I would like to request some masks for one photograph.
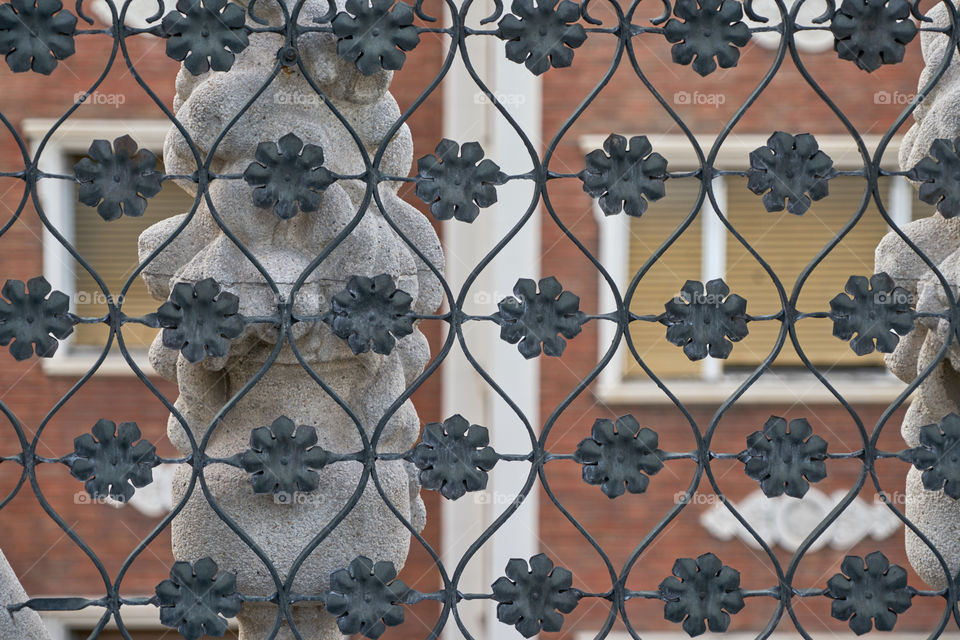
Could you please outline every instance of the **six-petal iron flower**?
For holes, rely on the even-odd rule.
[[[604,142],[603,149],[592,150],[586,157],[586,168],[579,174],[585,193],[599,199],[599,205],[605,215],[614,215],[622,211],[631,216],[640,216],[647,210],[648,200],[652,202],[663,198],[665,194],[665,180],[667,176],[667,161],[662,155],[654,152],[646,136],[636,136],[631,138],[628,146],[626,138],[617,134],[610,134]]]
[[[85,481],[85,489],[93,499],[109,497],[121,502],[126,502],[135,494],[135,488],[142,488],[152,482],[152,469],[160,463],[154,445],[145,439],[140,439],[141,433],[135,422],[124,422],[117,426],[114,422],[101,418],[92,429],[92,434],[83,434],[74,440],[75,451],[69,465],[72,475],[79,480]]]
[[[826,478],[826,464],[827,442],[819,436],[812,434],[812,429],[806,418],[792,419],[789,424],[783,417],[771,416],[765,424],[762,431],[753,432],[747,439],[748,448],[741,458],[744,462],[746,474],[759,483],[764,494],[769,498],[784,494],[800,499],[809,490],[809,483],[814,483]]]
[[[323,166],[324,156],[321,147],[311,144],[304,144],[300,138],[292,133],[287,133],[277,142],[261,142],[257,147],[255,156],[256,160],[248,166],[243,175],[245,181],[253,188],[253,201],[259,208],[274,208],[275,215],[284,220],[291,218],[300,211],[309,212],[318,211],[323,191],[336,181],[336,177]]]
[[[318,439],[315,427],[304,425],[296,426],[287,416],[280,416],[268,427],[264,426],[253,429],[250,438],[250,447],[241,456],[241,464],[248,473],[255,493],[272,493],[280,499],[286,499],[289,504],[295,491],[307,492],[315,490],[319,484],[319,476],[316,472],[327,464],[329,456],[327,451],[317,445]]]
[[[857,355],[862,356],[873,352],[874,348],[883,353],[892,353],[899,342],[899,337],[908,334],[914,327],[913,297],[905,289],[895,286],[894,280],[885,273],[871,275],[869,282],[864,276],[851,276],[844,288],[848,295],[839,292],[830,302],[830,317],[833,322],[833,335],[842,340],[850,340],[850,346]],[[858,336],[852,339],[854,332]]]
[[[346,12],[339,12],[332,23],[334,34],[338,37],[337,52],[341,58],[354,63],[363,75],[372,75],[382,70],[398,70],[402,68],[406,57],[404,52],[413,50],[421,41],[417,29],[413,26],[414,12],[410,5],[392,0],[347,0],[345,6]]]
[[[157,156],[149,150],[139,149],[136,142],[127,134],[114,140],[113,149],[108,140],[95,140],[89,148],[87,157],[80,160],[74,167],[75,178],[80,184],[78,200],[85,205],[97,208],[97,213],[106,221],[118,220],[123,214],[132,217],[142,216],[147,206],[147,199],[159,194],[162,187],[162,174],[157,171]]]
[[[411,461],[420,470],[419,479],[424,488],[439,491],[446,499],[455,500],[463,496],[466,492],[483,490],[487,486],[488,471],[492,469],[499,459],[493,448],[489,446],[489,432],[485,427],[470,424],[463,416],[457,414],[441,423],[429,423],[424,428],[421,442],[413,450]]]
[[[331,587],[324,600],[327,612],[337,617],[337,625],[345,636],[357,633],[375,640],[390,626],[400,625],[404,619],[404,612],[401,605],[411,590],[402,581],[396,578],[397,572],[392,562],[384,561],[374,563],[368,557],[360,556],[351,561],[348,569],[340,569],[331,574],[330,582]]]
[[[12,0],[0,6],[0,54],[5,54],[5,59],[10,69],[15,72],[25,72],[29,69],[48,76],[56,67],[58,62],[75,53],[74,35],[76,31],[77,18],[67,10],[63,10],[61,0]]]
[[[54,291],[44,277],[37,277],[28,281],[29,293],[21,280],[7,280],[0,292],[5,299],[0,299],[0,346],[10,345],[10,352],[17,361],[30,358],[34,352],[40,357],[52,357],[56,352],[59,344],[57,339],[64,339],[72,333],[75,322],[69,312],[69,298],[61,291]]]
[[[901,457],[912,464],[922,472],[921,479],[924,487],[930,491],[941,491],[955,500],[960,499],[960,416],[952,412],[940,420],[940,424],[932,424],[921,427],[919,435],[919,445],[904,452]]]
[[[193,285],[181,282],[173,287],[169,300],[157,310],[158,325],[163,328],[162,341],[165,347],[179,350],[190,363],[197,363],[209,357],[222,357],[228,354],[231,340],[239,336],[244,330],[244,318],[238,313],[239,299],[234,294],[224,291],[215,280],[208,278]]]
[[[751,36],[749,28],[742,20],[744,11],[739,0],[677,0],[674,9],[675,18],[671,18],[664,26],[663,32],[668,42],[675,43],[671,50],[673,62],[683,65],[691,64],[695,72],[702,76],[710,75],[719,65],[722,69],[737,66],[740,54],[738,47],[746,45]]]
[[[562,567],[557,567],[544,553],[532,557],[528,563],[522,559],[514,558],[508,561],[505,571],[506,575],[497,579],[492,586],[494,600],[498,602],[497,617],[503,623],[513,625],[525,637],[531,637],[542,631],[555,632],[560,630],[564,619],[562,613],[570,613],[577,606],[580,596],[579,592],[572,588],[572,572]]]
[[[859,68],[871,73],[884,64],[893,64],[901,62],[905,52],[905,46],[911,42],[917,33],[917,28],[910,18],[910,3],[906,0],[844,0],[833,17],[830,28],[835,38],[834,47],[841,59],[854,61]]]
[[[847,555],[841,565],[842,574],[835,574],[829,581],[826,595],[834,599],[831,606],[831,616],[841,621],[849,620],[849,627],[858,635],[869,633],[874,623],[878,631],[890,631],[894,628],[898,614],[905,612],[911,605],[913,594],[907,585],[907,571],[896,564],[891,565],[883,553],[876,551],[863,558]]]
[[[572,63],[575,49],[585,42],[587,35],[582,25],[576,24],[580,17],[580,5],[570,0],[548,0],[517,0],[513,0],[511,7],[512,14],[505,15],[498,24],[497,36],[507,41],[505,50],[507,59],[525,65],[533,74],[540,75],[552,68],[569,67]]]
[[[352,276],[344,289],[332,298],[332,308],[324,317],[324,322],[330,325],[332,332],[339,337],[345,339],[355,355],[369,351],[388,356],[396,344],[396,339],[410,335],[413,331],[414,316],[411,307],[413,299],[407,292],[397,289],[390,275],[382,274],[372,279],[361,276]]]
[[[929,150],[929,155],[918,162],[908,173],[909,178],[919,182],[918,197],[924,202],[936,206],[938,212],[945,218],[951,218],[960,215],[960,180],[955,179],[960,173],[960,137],[952,139],[941,138],[934,140]]]
[[[715,358],[727,358],[732,350],[732,343],[741,340],[748,334],[746,310],[747,301],[739,295],[729,295],[730,289],[722,279],[713,279],[706,284],[706,290],[700,281],[686,281],[680,294],[665,304],[665,312],[660,321],[668,327],[666,337],[672,344],[683,347],[684,354],[691,360],[700,360],[709,355]]]
[[[228,572],[220,572],[216,563],[208,556],[193,563],[178,561],[172,567],[169,579],[163,581],[156,588],[156,601],[160,609],[160,620],[163,625],[177,629],[186,640],[199,640],[204,634],[219,637],[224,635],[228,627],[227,618],[233,618],[241,610],[242,602],[236,591],[236,574]]]
[[[767,211],[782,211],[785,207],[790,214],[801,215],[809,209],[812,200],[820,200],[828,195],[828,181],[837,175],[832,159],[819,148],[814,136],[805,133],[795,136],[779,131],[771,135],[765,146],[756,149],[750,153],[750,168],[748,172],[748,188],[757,195],[763,195],[762,201]]]
[[[618,417],[615,423],[608,419],[596,419],[590,437],[580,441],[573,459],[583,466],[582,475],[584,481],[592,485],[600,485],[603,493],[611,499],[623,495],[625,489],[631,493],[644,493],[649,483],[649,476],[658,473],[663,467],[663,453],[658,447],[658,434],[649,428],[642,428],[631,414]]]
[[[744,606],[743,592],[740,588],[740,572],[725,565],[711,552],[696,558],[683,558],[676,560],[672,571],[673,575],[663,580],[659,586],[660,598],[665,601],[664,614],[665,619],[672,622],[682,622],[682,627],[691,637],[703,634],[709,626],[711,632],[725,632],[731,620],[730,614],[738,613]]]
[[[465,143],[461,147],[454,141],[444,139],[436,146],[435,155],[428,155],[419,159],[415,194],[430,206],[430,211],[439,220],[448,220],[452,218],[465,222],[474,222],[481,208],[486,208],[497,202],[496,186],[504,184],[506,176],[495,162],[483,158],[484,152],[478,141]]]
[[[505,298],[498,304],[499,312],[491,316],[501,327],[500,338],[511,344],[519,344],[519,352],[528,359],[538,356],[542,352],[549,356],[561,356],[567,343],[561,336],[571,339],[580,333],[582,325],[586,320],[585,314],[579,310],[580,298],[571,292],[562,290],[562,286],[553,276],[539,280],[539,294],[537,290],[537,283],[530,279],[522,278],[518,280],[513,290],[516,297]]]
[[[183,62],[185,68],[194,75],[199,75],[212,69],[216,71],[228,71],[234,63],[235,56],[248,46],[249,40],[245,25],[245,10],[240,6],[227,0],[178,0],[175,11],[168,12],[162,19],[161,34],[167,38],[166,55],[175,60]]]

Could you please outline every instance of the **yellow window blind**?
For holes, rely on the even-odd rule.
[[[746,177],[726,176],[725,210],[729,220],[780,278],[788,297],[801,271],[850,219],[860,204],[865,186],[864,178],[842,175],[831,180],[829,197],[813,203],[805,215],[797,216],[784,212],[766,212],[760,197],[747,190]],[[842,291],[850,275],[872,276],[874,248],[889,229],[872,200],[858,224],[827,256],[805,282],[796,307],[802,312],[829,311],[829,300]],[[663,303],[676,295],[686,280],[702,280],[702,218],[698,218],[642,279],[630,308],[636,314],[658,314],[664,311]],[[629,273],[634,275],[657,247],[683,220],[695,201],[699,182],[692,180],[670,180],[667,185],[667,198],[655,204],[640,218],[631,219]],[[732,234],[724,232],[725,279],[732,292],[746,298],[748,314],[755,316],[777,314],[782,305],[769,275]],[[843,367],[882,366],[881,353],[858,358],[848,345],[833,336],[831,320],[810,318],[799,321],[796,331],[807,357],[819,367]],[[644,361],[661,377],[691,377],[701,375],[702,362],[689,362],[680,349],[666,341],[664,325],[636,322],[631,324],[631,334]],[[778,321],[750,322],[748,337],[735,344],[731,355],[724,363],[724,368],[753,368],[771,351],[781,325]],[[797,367],[803,364],[788,339],[772,366]],[[911,189],[913,218],[929,215],[932,209],[918,200],[915,191]],[[645,376],[640,367],[629,354],[623,366],[627,376]],[[879,189],[889,207],[890,178],[880,178]]]
[[[857,211],[863,197],[866,181],[859,176],[839,176],[829,181],[829,196],[813,203],[805,214],[798,216],[783,212],[766,212],[760,198],[746,188],[747,178],[729,176],[727,184],[727,211],[730,222],[771,267],[780,279],[788,297],[801,272],[823,247],[827,245]],[[889,229],[872,200],[857,224],[826,257],[805,281],[796,307],[802,312],[829,311],[829,300],[842,291],[850,275],[873,275],[874,249]],[[781,310],[781,302],[771,279],[760,265],[732,234],[726,234],[726,280],[732,291],[748,299],[747,311],[753,316],[775,314]],[[860,358],[842,341],[832,336],[832,320],[808,318],[797,322],[797,334],[805,354],[818,367],[881,366],[883,356],[877,352]],[[726,366],[756,366],[772,349],[781,326],[780,322],[758,321],[749,324],[750,334],[734,347]],[[774,366],[803,366],[789,338],[774,362]],[[879,190],[885,197],[889,190],[889,179],[881,178]]]
[[[137,218],[124,216],[117,220],[107,222],[100,217],[95,208],[81,204],[75,197],[75,212],[74,245],[105,282],[115,297],[138,265],[137,245],[138,237],[146,228],[163,219],[189,211],[194,199],[177,185],[167,181],[159,194],[149,199],[144,216]],[[83,316],[104,316],[107,312],[105,296],[91,275],[79,263],[74,262],[76,294],[76,314]],[[129,316],[142,316],[155,311],[160,304],[149,295],[142,280],[138,277],[129,289],[123,302],[123,312]],[[103,347],[108,334],[108,328],[102,324],[82,324],[75,327],[75,345]],[[127,323],[122,330],[125,341],[129,349],[145,349],[149,346],[158,330],[141,325]],[[71,158],[71,166],[83,156]],[[158,170],[163,171],[162,164],[158,159]]]
[[[630,306],[631,311],[639,315],[658,315],[664,312],[664,304],[678,294],[684,282],[690,279],[699,280],[701,273],[701,223],[698,217],[644,275],[638,285]],[[662,200],[652,203],[643,216],[630,219],[629,277],[633,277],[690,213],[696,203],[700,182],[695,179],[668,180],[666,187],[666,195]],[[637,352],[658,377],[693,377],[701,375],[702,363],[691,363],[678,348],[665,340],[666,328],[662,323],[631,322],[630,331]],[[626,375],[645,376],[644,371],[629,352],[624,360]]]

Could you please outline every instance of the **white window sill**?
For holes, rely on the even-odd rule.
[[[51,358],[42,359],[43,372],[49,376],[59,376],[78,377],[87,373],[94,365],[99,357],[100,353],[94,350],[83,350],[77,349],[58,354]],[[114,349],[102,362],[95,375],[100,376],[135,376],[134,372],[119,352]],[[149,361],[147,351],[143,349],[130,350],[130,354],[133,361],[147,377],[157,375]]]
[[[737,400],[737,404],[764,404],[785,402],[813,404],[836,403],[837,399],[810,373],[786,373],[766,372]],[[826,373],[825,377],[850,404],[889,404],[906,388],[906,384],[884,370],[862,372]],[[726,375],[714,380],[702,379],[667,379],[663,381],[667,388],[685,404],[719,404],[731,396],[745,379],[746,375]],[[640,380],[622,379],[612,383],[598,385],[596,395],[600,401],[612,405],[657,404],[672,404],[670,398],[652,381],[646,379]]]

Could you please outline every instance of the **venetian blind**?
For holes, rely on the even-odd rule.
[[[701,273],[701,223],[698,217],[644,275],[638,285],[630,306],[631,311],[639,315],[658,315],[664,312],[664,304],[678,294],[683,284],[690,279],[699,280]],[[652,203],[643,215],[630,221],[629,275],[632,279],[645,263],[680,225],[694,207],[700,187],[699,179],[677,179],[666,182],[666,195],[662,200]],[[701,363],[691,363],[682,353],[679,348],[666,341],[666,327],[660,323],[632,322],[629,330],[637,352],[658,377],[692,377],[701,375]],[[625,359],[625,374],[645,376],[644,371],[629,352]]]
[[[75,246],[105,282],[113,295],[117,295],[139,263],[137,252],[138,237],[148,227],[161,220],[190,210],[194,200],[182,189],[168,180],[159,194],[149,199],[144,216],[137,218],[124,216],[119,219],[108,222],[101,218],[94,207],[83,205],[75,198]],[[104,295],[92,276],[75,261],[73,266],[76,277],[76,314],[83,316],[103,316],[108,312]],[[123,303],[123,312],[129,316],[140,316],[156,311],[160,304],[149,295],[142,280],[138,276],[128,291]],[[75,326],[75,344],[102,347],[108,335],[107,326],[100,324],[84,324]],[[126,324],[123,329],[125,344],[132,349],[147,349],[158,330],[135,324]],[[83,156],[70,158],[71,166]],[[163,171],[162,163],[158,160],[158,170]]]
[[[801,271],[825,247],[859,209],[867,182],[859,176],[839,176],[829,181],[829,196],[816,202],[801,216],[780,212],[766,212],[760,198],[746,188],[746,177],[728,177],[727,209],[730,222],[770,266],[780,279],[788,297]],[[889,229],[872,200],[858,223],[826,257],[804,283],[797,305],[801,312],[830,311],[829,301],[841,291],[850,275],[873,275],[874,249]],[[779,313],[782,303],[769,276],[732,234],[726,235],[726,280],[732,291],[747,299],[747,312],[753,316]],[[834,366],[882,366],[882,355],[875,352],[867,356],[857,356],[849,346],[832,335],[832,321],[827,318],[817,319],[809,318],[797,322],[797,334],[804,352],[815,365],[828,368]],[[726,366],[755,366],[771,351],[782,323],[765,321],[749,323],[750,334],[734,347]],[[788,338],[773,366],[803,366],[800,358]],[[889,190],[889,179],[881,179],[879,189],[885,196]]]
[[[726,213],[731,223],[771,266],[789,294],[801,271],[850,219],[860,205],[866,183],[861,177],[841,176],[831,179],[829,197],[815,202],[802,217],[783,212],[766,212],[760,198],[746,188],[746,178],[731,176],[726,178]],[[839,243],[806,280],[797,305],[801,312],[829,311],[829,300],[843,290],[849,275],[872,275],[874,248],[889,229],[872,201],[854,229]],[[663,312],[663,303],[677,294],[686,279],[701,280],[701,237],[702,219],[698,219],[643,278],[630,309],[637,314],[657,314]],[[672,180],[667,183],[667,198],[653,205],[641,218],[631,219],[629,272],[633,275],[689,212],[696,197],[699,182],[692,180]],[[748,314],[755,316],[779,313],[781,301],[768,274],[731,233],[722,238],[726,255],[725,280],[732,291],[747,299]],[[881,354],[857,357],[847,344],[833,337],[831,320],[808,318],[797,323],[797,333],[807,357],[819,367],[847,367],[882,366]],[[666,341],[664,325],[636,322],[631,324],[631,334],[644,361],[661,377],[699,377],[703,363],[690,363],[679,348]],[[724,363],[724,367],[754,367],[771,351],[781,326],[778,321],[750,322],[748,337],[736,344],[730,357]],[[800,359],[788,340],[772,366],[802,366]],[[928,215],[932,208],[918,201],[913,189],[912,209],[914,218]],[[646,375],[629,354],[624,364],[628,376]],[[881,178],[879,188],[888,203],[889,178]]]

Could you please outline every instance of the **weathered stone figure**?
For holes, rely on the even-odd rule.
[[[942,138],[952,139],[960,135],[960,67],[955,57],[945,74],[928,97],[914,110],[915,123],[905,135],[899,157],[901,169],[909,170],[926,156],[934,140]],[[907,476],[905,513],[934,544],[947,561],[953,576],[960,568],[960,502],[939,491],[929,491],[924,488],[919,470],[911,466]],[[918,447],[921,427],[937,423],[949,413],[960,413],[960,346],[954,338],[945,358],[916,390],[902,425],[901,434],[909,447]],[[892,231],[877,248],[875,271],[888,273],[896,283],[916,296],[918,312],[942,312],[950,307],[942,285],[922,260]],[[937,267],[957,294],[960,281],[960,218],[946,218],[937,213],[908,224],[902,229]],[[903,381],[910,382],[936,359],[944,344],[953,338],[947,321],[934,318],[919,318],[912,332],[902,338],[894,353],[885,356],[888,368]],[[906,548],[910,562],[923,580],[938,589],[947,586],[947,576],[931,551],[915,534],[906,530]],[[937,70],[949,45],[949,39],[941,34],[927,31],[922,34],[922,53],[926,66],[919,79],[919,87],[925,87]],[[938,5],[928,13],[938,27],[950,26],[944,5]]]
[[[163,347],[159,335],[149,353],[155,370],[180,387],[176,406],[198,442],[213,428],[206,453],[227,458],[248,448],[252,429],[270,424],[280,416],[315,429],[321,448],[338,453],[359,452],[363,447],[354,421],[301,367],[288,343],[260,381],[213,427],[214,416],[263,366],[278,341],[278,330],[270,324],[248,324],[243,334],[232,342],[229,355],[192,364],[179,351]],[[299,211],[288,219],[254,203],[251,186],[241,179],[217,179],[210,184],[210,198],[219,217],[271,276],[285,300],[298,276],[357,214],[367,185],[359,180],[338,180],[324,189],[318,211]],[[362,462],[334,462],[319,470],[319,489],[283,501],[269,494],[255,494],[246,471],[220,463],[205,467],[204,475],[211,494],[223,510],[263,550],[283,578],[303,549],[339,512],[358,487]],[[342,175],[359,175],[366,171],[353,137],[313,90],[290,58],[282,58],[287,65],[216,146],[210,171],[220,174],[243,174],[261,142],[276,143],[288,133],[323,150],[323,167]],[[322,321],[295,323],[292,338],[305,361],[356,413],[368,438],[389,407],[428,362],[428,344],[419,330],[400,340],[388,356],[367,351],[358,355]],[[360,223],[310,275],[295,297],[295,314],[318,317],[330,308],[331,297],[343,290],[351,276],[387,275],[413,298],[413,313],[431,313],[440,304],[441,290],[435,277],[390,227],[372,199]],[[263,276],[216,224],[205,201],[189,225],[142,273],[153,296],[166,301],[174,284],[213,279],[240,299],[240,313],[246,316],[276,315],[277,299]],[[229,71],[194,74],[181,68],[173,111],[205,158],[225,126],[268,79],[285,44],[281,34],[253,33]],[[297,49],[311,75],[359,135],[371,158],[400,112],[387,90],[393,72],[362,75],[353,64],[338,58],[333,34],[312,32],[299,38]],[[300,567],[292,589],[303,594],[326,590],[330,574],[360,555],[404,565],[410,534],[369,482],[355,507]],[[249,595],[270,595],[278,589],[261,560],[212,510],[198,485],[172,526],[176,559],[194,561],[208,555],[223,569],[237,573],[237,591]],[[419,530],[426,520],[414,467],[405,461],[378,462],[377,475],[390,502]],[[442,265],[440,243],[425,217],[395,194],[399,183],[382,183],[378,191],[390,217],[435,265]],[[376,446],[379,452],[406,452],[418,439],[419,419],[409,400],[391,417]],[[294,606],[296,622],[303,638],[341,637],[334,618],[316,604]],[[267,637],[278,615],[274,604],[246,604],[239,616],[241,639],[258,640]],[[411,134],[404,124],[390,142],[379,168],[383,174],[407,176],[412,158]],[[198,169],[195,157],[180,132],[172,127],[163,149],[166,172],[189,175]],[[185,218],[179,215],[152,226],[140,238],[140,259],[146,258]],[[170,440],[184,455],[192,450],[182,424],[172,415],[167,428]],[[325,0],[307,0],[298,20],[306,26],[329,11]],[[175,501],[184,497],[192,470],[183,464],[174,481]],[[277,25],[283,20],[279,5],[260,2],[256,13]],[[293,638],[284,627],[277,638]],[[295,0],[283,0],[292,10]]]

